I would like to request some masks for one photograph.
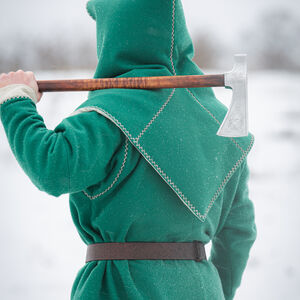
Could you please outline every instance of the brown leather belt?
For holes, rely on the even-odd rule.
[[[194,260],[199,263],[202,259],[207,259],[204,244],[200,241],[195,240],[192,242],[125,242],[103,243],[88,244],[86,256],[86,262],[98,260],[133,260],[140,259],[144,260],[167,259],[175,259]]]

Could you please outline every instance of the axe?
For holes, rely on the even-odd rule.
[[[133,89],[150,89],[173,88],[218,87],[223,86],[232,89],[232,101],[225,117],[216,135],[227,137],[240,137],[248,135],[248,116],[247,67],[246,54],[238,54],[234,56],[234,66],[232,70],[224,74],[216,75],[197,75],[144,77],[114,78],[85,79],[65,80],[47,80],[37,81],[40,92],[78,91],[88,91],[102,89],[118,88]]]

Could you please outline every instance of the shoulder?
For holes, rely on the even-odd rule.
[[[111,120],[100,114],[97,111],[88,109],[84,110],[77,110],[70,115],[64,119],[55,127],[54,132],[63,132],[66,137],[72,138],[77,140],[79,139],[87,142],[96,144],[103,143],[115,145],[119,145],[125,142],[125,136],[122,132]]]

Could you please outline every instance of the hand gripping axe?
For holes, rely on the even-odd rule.
[[[37,81],[40,92],[76,91],[88,91],[93,90],[115,88],[138,89],[184,88],[193,87],[218,87],[223,86],[232,89],[232,101],[225,117],[216,135],[227,137],[240,137],[248,135],[248,116],[247,67],[246,54],[238,54],[234,56],[235,62],[232,71],[218,75],[195,75],[173,76],[139,77],[132,77],[85,79],[63,80],[49,80]]]

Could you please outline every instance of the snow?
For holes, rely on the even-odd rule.
[[[299,197],[296,192],[300,181],[300,98],[300,74],[279,72],[256,72],[249,75],[249,120],[250,130],[255,136],[255,144],[248,158],[251,175],[249,184],[250,196],[255,206],[258,237],[250,253],[250,258],[235,299],[240,300],[278,300],[284,298],[291,300],[298,299],[300,277],[299,242],[297,238],[297,230],[300,226],[300,220],[297,214],[300,208]],[[7,300],[24,299],[36,300],[69,299],[72,285],[78,271],[84,264],[86,249],[73,224],[69,210],[68,195],[56,198],[38,190],[31,182],[17,163],[9,147],[2,125],[0,131],[0,188],[1,192],[0,231],[1,242],[0,271],[0,280],[1,298]],[[83,102],[87,96],[87,92],[72,92],[70,93],[45,93],[37,108],[49,129],[54,129],[57,124]],[[92,78],[93,70],[66,72],[36,72],[37,79]],[[228,106],[232,91],[222,88],[214,88],[217,98]]]

